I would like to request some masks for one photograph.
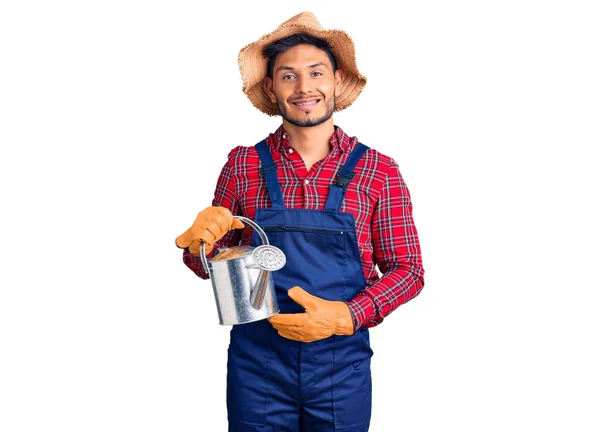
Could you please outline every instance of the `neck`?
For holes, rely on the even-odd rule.
[[[289,145],[294,148],[302,155],[310,155],[322,158],[328,155],[330,151],[330,140],[335,131],[334,127],[333,118],[317,126],[311,127],[301,127],[293,125],[284,119],[283,126],[290,138]]]

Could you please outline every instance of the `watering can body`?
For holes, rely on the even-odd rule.
[[[279,313],[279,309],[271,272],[282,268],[285,264],[285,256],[282,251],[274,246],[268,244],[268,239],[262,229],[250,219],[239,216],[234,216],[256,229],[264,244],[258,247],[244,246],[237,246],[230,249],[236,249],[235,258],[207,261],[205,253],[205,244],[201,248],[201,259],[209,274],[213,288],[220,324],[225,325],[234,325],[248,323],[268,318]]]

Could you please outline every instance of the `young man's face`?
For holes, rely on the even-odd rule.
[[[277,103],[281,116],[290,123],[302,127],[316,126],[331,118],[335,105],[335,89],[341,82],[343,78],[343,70],[333,71],[329,56],[323,51],[311,45],[300,44],[278,55],[274,64],[272,81],[269,77],[265,78],[264,87],[272,102]]]

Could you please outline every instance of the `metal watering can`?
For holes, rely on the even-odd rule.
[[[263,244],[257,247],[245,246],[237,246],[232,248],[244,253],[240,256],[228,259],[207,261],[204,241],[201,246],[201,256],[202,262],[210,277],[214,292],[220,323],[224,325],[231,325],[248,323],[268,318],[280,312],[273,283],[271,272],[281,269],[285,265],[286,259],[285,254],[278,248],[269,244],[267,236],[257,223],[250,219],[239,216],[234,217],[251,226],[258,232]]]

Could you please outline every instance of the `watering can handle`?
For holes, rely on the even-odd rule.
[[[239,216],[235,216],[233,217],[240,220],[243,222],[248,224],[254,228],[258,233],[264,245],[269,245],[268,239],[265,233],[260,226],[250,219],[245,217]],[[205,247],[205,242],[201,242],[201,258],[204,269],[209,274],[209,266],[208,262],[206,258]]]

